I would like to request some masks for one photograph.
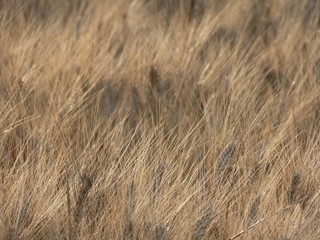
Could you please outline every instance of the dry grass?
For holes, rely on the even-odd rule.
[[[0,187],[0,239],[310,239],[320,239],[320,40],[320,4],[315,0],[270,0],[266,1],[254,0],[200,0],[136,1],[68,0],[45,1],[39,0],[0,1]]]

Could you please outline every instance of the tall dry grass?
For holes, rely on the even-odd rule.
[[[143,1],[61,0],[53,1],[31,0],[0,1],[0,187],[0,239],[310,239],[320,239],[320,34],[319,2],[315,0],[259,0]]]

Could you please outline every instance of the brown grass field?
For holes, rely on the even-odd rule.
[[[157,239],[241,239],[320,240],[320,1],[313,0],[99,0],[0,0],[0,239]]]

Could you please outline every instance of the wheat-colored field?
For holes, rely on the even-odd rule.
[[[294,240],[299,239],[320,239],[320,2],[316,0],[169,0],[165,1],[157,0],[1,0],[0,8],[0,239],[260,239]]]

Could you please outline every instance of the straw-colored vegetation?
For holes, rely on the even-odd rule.
[[[316,0],[211,0],[169,0],[165,1],[121,0],[5,0],[0,2],[0,188],[0,239],[291,239],[320,239],[320,2]]]

